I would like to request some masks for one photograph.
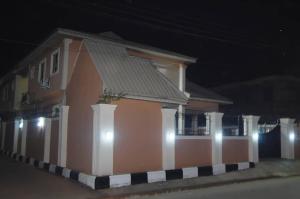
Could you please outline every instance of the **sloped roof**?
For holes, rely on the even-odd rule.
[[[84,43],[104,83],[104,87],[106,88],[114,93],[125,93],[127,97],[146,99],[174,103],[179,103],[184,104],[188,99],[175,85],[156,69],[154,65],[148,60],[141,58],[128,55],[126,47],[110,42],[102,40],[85,39]]]
[[[190,98],[192,99],[196,99],[205,101],[209,101],[216,102],[224,104],[232,104],[233,102],[229,99],[210,90],[200,86],[199,85],[194,83],[187,80],[186,83],[186,90],[189,94],[190,92]]]

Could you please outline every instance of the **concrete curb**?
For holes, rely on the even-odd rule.
[[[118,187],[122,187],[132,185],[149,183],[160,182],[178,179],[183,179],[194,178],[204,176],[209,176],[222,174],[228,172],[243,170],[256,167],[253,162],[243,162],[235,164],[222,164],[210,166],[191,167],[185,168],[168,170],[158,171],[153,171],[127,174],[106,176],[95,176],[87,174],[45,162],[37,160],[31,157],[25,157],[21,155],[7,151],[2,151],[1,149],[0,153],[18,161],[31,165],[36,168],[42,169],[50,173],[70,179],[81,183],[95,190],[100,189],[113,188]]]

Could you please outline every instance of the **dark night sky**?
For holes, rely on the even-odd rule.
[[[67,28],[94,33],[106,31],[113,31],[126,39],[171,50],[198,58],[198,63],[189,67],[187,77],[205,86],[213,86],[231,82],[251,79],[265,75],[278,74],[295,75],[300,76],[299,60],[300,46],[299,38],[300,4],[292,0],[273,1],[261,0],[230,0],[218,1],[214,0],[202,1],[176,1],[172,0],[154,1],[121,0],[117,1],[109,0],[79,0],[69,1],[65,0],[21,1],[10,0],[8,5],[2,4],[0,10],[0,20],[1,24],[0,39],[1,75],[12,69],[15,64],[58,27]]]

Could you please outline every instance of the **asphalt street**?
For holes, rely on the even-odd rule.
[[[119,198],[125,196],[152,193],[161,193],[156,195],[132,196],[134,198],[176,198],[203,198],[207,199],[214,198],[231,199],[235,198],[242,199],[253,198],[258,199],[262,198],[266,199],[270,198],[274,199],[281,198],[289,199],[300,198],[300,177],[295,177],[255,181],[237,184],[231,184],[225,183],[233,180],[237,181],[245,179],[245,180],[271,176],[283,177],[293,175],[299,175],[300,161],[287,161],[283,160],[265,161],[257,165],[256,169],[251,169],[240,172],[234,172],[218,176],[212,176],[182,180],[175,180],[166,182],[149,184],[144,184],[113,189],[108,189],[95,191],[76,182],[71,181],[62,177],[56,176],[28,165],[0,155],[0,199],[42,199],[68,199],[66,198],[78,199]],[[222,182],[229,185],[219,186],[215,186],[208,188],[203,188],[208,184],[213,184],[217,182]],[[183,191],[177,191],[181,189],[186,189]],[[176,191],[166,193],[171,190]]]
[[[145,196],[135,196],[130,198],[155,199],[192,199],[196,198],[201,199],[220,199],[218,198],[227,199],[300,199],[300,177],[291,177],[289,178],[273,179],[256,181],[220,186],[190,190],[174,192]]]

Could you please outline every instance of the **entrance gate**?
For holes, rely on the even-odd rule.
[[[281,158],[281,138],[280,125],[277,125],[274,129],[267,133],[263,133],[259,134],[259,158]]]

